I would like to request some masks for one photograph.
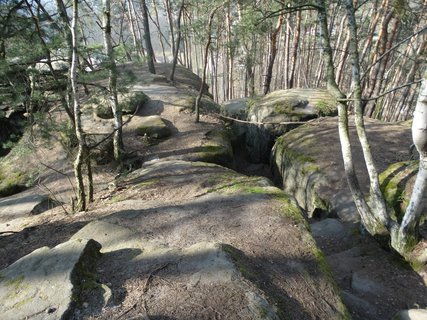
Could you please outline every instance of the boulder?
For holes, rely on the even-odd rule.
[[[265,96],[251,100],[248,104],[248,120],[255,122],[275,122],[273,123],[300,121],[305,121],[324,116],[329,116],[336,115],[336,102],[326,89],[290,89],[274,91]],[[283,134],[286,130],[286,125],[273,125],[268,129],[274,134]]]
[[[157,115],[152,115],[154,116],[142,117],[133,120],[137,120],[138,126],[136,131],[137,135],[142,136],[146,136],[150,138],[158,139],[165,138],[171,135],[171,130],[166,124],[161,117]]]
[[[372,279],[372,276],[369,274],[365,274],[362,269],[361,271],[354,272],[352,276],[351,283],[351,285],[352,289],[361,294],[368,294],[380,297],[384,291],[384,287],[379,283]]]
[[[324,216],[329,214],[338,215],[343,221],[358,222],[360,218],[355,209],[349,189],[343,164],[336,117],[326,117],[305,124],[285,134],[278,138],[272,150],[271,163],[274,178],[276,182],[283,185],[284,191],[295,196],[300,206],[306,210],[309,216]],[[408,141],[411,141],[411,129],[404,125],[384,123],[373,119],[365,119],[365,126],[379,173],[396,161],[410,158]],[[353,117],[349,121],[349,128],[352,145],[352,154],[356,172],[363,192],[369,192],[369,177],[364,164],[363,152],[358,141]]]
[[[363,319],[379,319],[376,307],[368,301],[364,299],[358,297],[349,292],[345,290],[341,292],[343,300],[347,308],[349,309],[350,313],[356,313],[363,316]]]
[[[118,102],[122,109],[123,114],[134,114],[138,108],[142,106],[148,99],[147,95],[146,95],[141,91],[131,91],[124,93],[118,93]],[[101,94],[97,94],[92,96],[90,100],[81,107],[84,109],[92,109],[97,117],[104,119],[112,119],[113,115],[108,97]]]
[[[407,310],[403,310],[394,316],[392,320],[426,320],[427,318],[427,310],[425,309],[411,309]]]
[[[8,197],[0,199],[0,221],[9,221],[16,218],[23,217],[30,215],[36,215],[55,207],[60,204],[46,195],[33,194],[29,194],[23,195],[19,194],[17,195]]]
[[[235,99],[224,102],[221,106],[221,113],[226,116],[233,118],[242,120],[246,120],[246,113],[247,103],[249,100],[249,98],[241,98],[239,99]]]
[[[195,153],[195,160],[200,161],[218,164],[227,167],[233,167],[233,151],[230,139],[227,131],[223,129],[215,129],[206,133],[203,141],[199,151]]]
[[[339,220],[335,219],[328,218],[321,221],[316,222],[311,224],[311,230],[315,238],[319,238],[332,239],[338,240],[347,237],[347,232],[343,224]]]
[[[25,256],[0,272],[0,311],[3,319],[61,319],[70,318],[75,306],[80,300],[82,293],[88,286],[88,282],[94,282],[93,271],[96,262],[100,256],[99,251],[101,246],[95,240],[72,240],[61,244],[51,249],[47,247],[40,248]]]

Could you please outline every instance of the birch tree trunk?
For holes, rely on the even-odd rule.
[[[327,17],[326,8],[324,0],[315,0],[318,8],[320,31],[322,41],[324,60],[325,60],[327,84],[328,89],[338,102],[338,128],[345,171],[350,190],[357,209],[364,225],[371,234],[384,233],[387,231],[381,223],[372,212],[362,192],[355,172],[353,160],[351,152],[351,146],[348,128],[348,107],[346,103],[345,96],[337,86],[335,72],[333,64],[333,56],[329,38]],[[350,2],[351,0],[346,0]]]
[[[419,241],[419,225],[421,217],[424,211],[423,202],[424,195],[427,191],[427,71],[424,76],[417,103],[414,111],[412,129],[412,137],[415,145],[420,155],[420,160],[419,169],[413,189],[412,195],[401,224],[399,230],[393,230],[391,234],[392,236],[392,246],[400,253],[405,256],[413,256],[411,260],[415,260],[419,263],[425,264],[427,261],[427,245],[425,242],[421,244],[421,248],[418,248],[418,253],[414,256],[412,251]]]
[[[352,85],[354,92],[354,99],[355,121],[358,137],[361,144],[365,162],[368,171],[370,183],[370,196],[371,216],[373,216],[374,220],[379,221],[373,230],[367,230],[376,234],[386,234],[387,230],[386,229],[389,223],[389,219],[383,194],[380,188],[378,173],[372,155],[364,124],[363,116],[362,93],[360,70],[360,63],[358,50],[357,29],[355,14],[355,11],[352,0],[345,0],[346,7],[347,11],[348,25],[350,33],[350,39],[349,43],[352,68]]]
[[[86,143],[81,121],[81,113],[78,96],[77,87],[77,42],[78,44],[77,33],[78,7],[78,0],[73,0],[73,18],[71,24],[72,54],[70,73],[70,80],[72,89],[73,107],[74,114],[75,130],[78,141],[78,149],[75,161],[74,162],[74,170],[76,181],[76,187],[77,203],[75,209],[78,211],[86,211],[86,198],[83,177],[83,170],[84,158],[86,157],[87,149]]]
[[[122,162],[122,151],[123,147],[122,136],[122,112],[121,107],[118,102],[117,93],[117,69],[112,45],[111,30],[111,5],[110,0],[103,0],[103,25],[104,45],[108,61],[109,77],[109,99],[114,119],[114,130],[115,130],[113,138],[114,154],[114,158],[119,168],[121,168]]]

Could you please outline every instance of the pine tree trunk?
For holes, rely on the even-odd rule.
[[[155,57],[154,52],[151,41],[151,37],[149,23],[148,13],[148,9],[146,4],[146,0],[141,0],[142,11],[143,17],[143,24],[144,34],[145,46],[147,51],[147,55],[148,61],[147,60],[149,71],[150,73],[154,74],[156,73],[154,64],[155,62]]]
[[[181,39],[181,19],[185,4],[185,0],[182,0],[178,15],[177,22],[177,41],[175,46],[175,50],[173,58],[172,69],[170,76],[170,80],[174,82],[174,76],[177,63]]]
[[[292,67],[290,72],[289,83],[289,88],[293,88],[294,86],[294,81],[296,66],[297,56],[300,38],[301,20],[301,11],[298,11],[297,13],[295,31],[293,42],[293,48]]]
[[[270,87],[272,78],[273,68],[275,60],[277,53],[277,38],[284,21],[284,14],[282,13],[278,18],[277,25],[276,23],[276,27],[272,32],[270,38],[270,50],[266,72],[264,86],[264,94],[266,94],[270,91]]]

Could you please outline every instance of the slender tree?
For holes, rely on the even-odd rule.
[[[123,147],[122,134],[122,127],[123,123],[122,118],[122,112],[120,104],[118,103],[117,92],[117,66],[116,66],[114,54],[112,46],[111,27],[111,5],[110,0],[103,0],[103,25],[104,45],[108,63],[109,75],[109,82],[108,91],[110,104],[114,119],[114,130],[115,130],[113,138],[114,154],[114,158],[120,169],[122,162],[122,151]]]
[[[182,0],[178,14],[177,21],[177,37],[173,59],[172,68],[170,76],[170,80],[174,82],[174,78],[176,66],[178,61],[178,57],[180,48],[181,38],[181,21],[182,15],[185,5],[185,0]]]
[[[88,174],[89,182],[89,201],[93,200],[93,187],[89,155],[89,150],[86,141],[85,134],[82,128],[81,113],[78,94],[77,74],[78,60],[77,62],[78,54],[78,39],[77,32],[78,10],[78,0],[73,0],[73,16],[71,24],[72,52],[72,56],[70,72],[70,79],[72,90],[73,108],[76,137],[78,141],[78,148],[76,158],[74,162],[74,171],[76,179],[77,189],[76,187],[77,198],[77,202],[74,208],[78,211],[85,211],[87,207],[86,196],[83,177],[83,166],[86,164],[89,175]]]
[[[143,22],[144,36],[145,46],[147,51],[147,55],[148,61],[147,61],[150,73],[155,74],[155,72],[156,74],[154,62],[155,64],[155,56],[154,51],[152,46],[150,30],[149,23],[148,9],[146,4],[146,0],[141,0],[142,11],[143,17]]]
[[[207,24],[208,29],[207,32],[207,39],[204,50],[203,63],[203,68],[201,84],[198,95],[196,98],[195,105],[196,123],[198,123],[200,118],[200,102],[205,90],[206,74],[207,67],[208,61],[208,57],[210,45],[212,44],[212,27],[213,21],[215,14],[217,11],[221,6],[216,6],[211,12],[208,19]]]

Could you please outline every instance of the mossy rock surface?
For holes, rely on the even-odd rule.
[[[142,107],[145,102],[150,98],[141,91],[132,91],[124,93],[118,93],[118,102],[122,109],[122,114],[132,114],[136,112],[137,108]],[[82,108],[91,108],[99,118],[106,119],[112,119],[113,115],[108,97],[100,94],[95,94]]]
[[[338,119],[334,117],[325,117],[305,124],[283,135],[277,139],[272,152],[271,164],[275,180],[283,185],[285,191],[295,196],[300,206],[310,214],[318,214],[329,213],[333,215],[338,214],[343,221],[356,222],[360,219],[355,208],[348,186],[342,158],[342,154],[338,130]],[[377,167],[380,172],[386,170],[388,166],[402,158],[410,158],[409,147],[411,136],[410,128],[403,125],[386,123],[370,119],[365,119],[365,125]],[[364,164],[363,152],[358,141],[353,117],[349,118],[349,130],[352,143],[352,154],[356,172],[363,193],[369,194],[369,177]]]
[[[327,201],[325,200],[321,190],[325,183],[325,178],[321,171],[319,166],[314,158],[298,150],[293,149],[289,147],[289,143],[293,138],[292,131],[289,134],[282,136],[276,140],[273,150],[272,160],[274,168],[278,169],[281,173],[281,183],[285,191],[295,196],[300,206],[307,210],[308,216],[319,215],[325,216],[331,209]]]
[[[156,116],[141,117],[138,121],[139,124],[136,130],[138,136],[147,136],[150,138],[159,139],[168,137],[172,133],[170,129],[162,119],[160,116],[154,115]]]
[[[0,197],[6,197],[20,192],[26,189],[31,186],[32,182],[30,178],[29,173],[24,169],[19,167],[12,164],[11,159],[3,159],[0,162]]]
[[[380,175],[380,184],[387,204],[394,216],[394,219],[400,222],[404,214],[409,203],[419,166],[419,161],[405,161],[392,164],[384,171]],[[424,207],[427,215],[427,193],[424,198]]]
[[[203,141],[199,151],[196,156],[197,160],[207,162],[219,164],[228,167],[233,167],[233,151],[228,131],[224,129],[216,129],[206,133]]]
[[[248,117],[251,121],[260,122],[275,122],[298,121],[304,121],[323,116],[332,116],[337,114],[336,107],[336,100],[329,93],[326,89],[288,89],[286,90],[280,90],[270,93],[265,96],[252,99],[248,101]]]

